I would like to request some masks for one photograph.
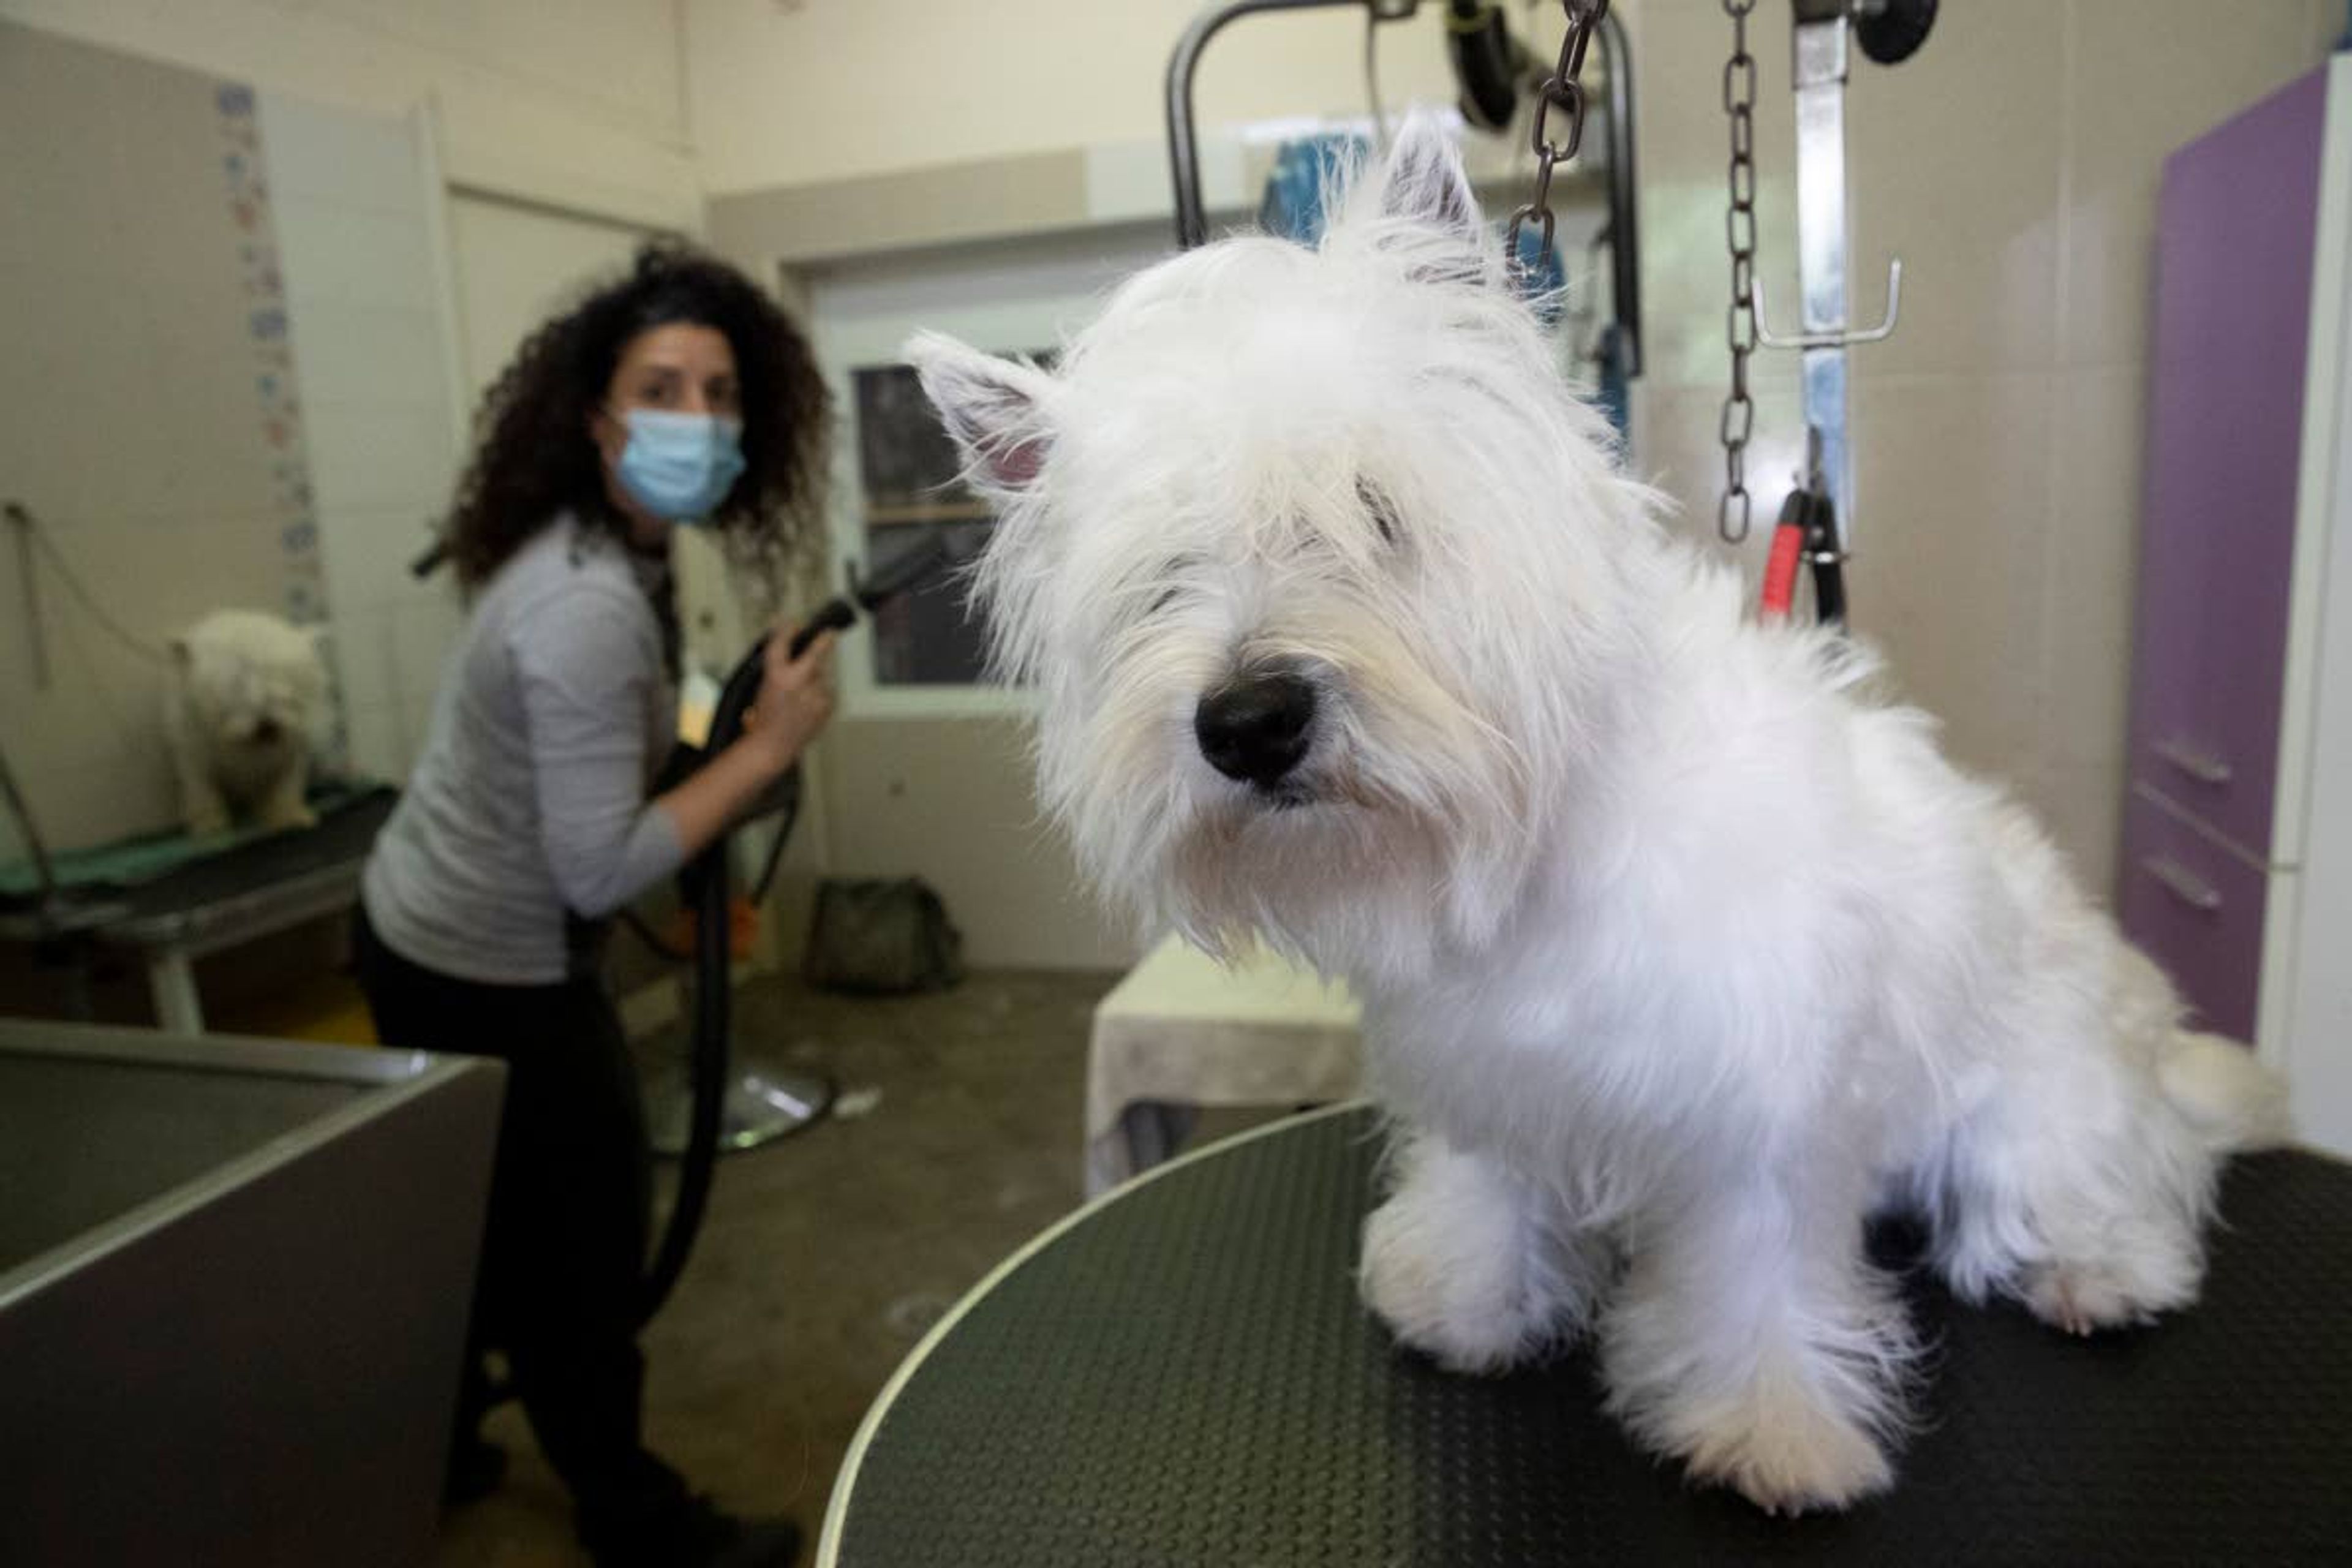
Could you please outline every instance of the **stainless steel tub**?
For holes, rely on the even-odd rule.
[[[429,1558],[504,1081],[497,1064],[420,1054],[0,1020],[0,1563],[413,1564]]]

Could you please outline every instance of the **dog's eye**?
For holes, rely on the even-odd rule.
[[[1180,604],[1188,590],[1183,578],[1202,568],[1202,561],[1197,554],[1184,554],[1173,557],[1163,563],[1149,581],[1158,585],[1148,601],[1147,616],[1155,616]]]
[[[1371,519],[1384,544],[1393,549],[1398,543],[1401,531],[1392,503],[1378,485],[1367,479],[1360,479],[1356,489],[1360,500]]]

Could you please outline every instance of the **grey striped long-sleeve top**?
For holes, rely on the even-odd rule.
[[[486,584],[442,676],[423,753],[365,868],[362,894],[370,922],[390,948],[416,963],[463,979],[497,984],[547,984],[566,977],[568,911],[591,919],[609,913],[681,864],[684,850],[669,815],[649,805],[646,792],[675,736],[676,700],[665,673],[659,626],[643,574],[653,570],[604,535],[560,518],[526,544]]]

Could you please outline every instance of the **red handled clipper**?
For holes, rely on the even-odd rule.
[[[1765,620],[1785,620],[1790,615],[1800,565],[1811,564],[1814,584],[1816,615],[1821,625],[1842,625],[1846,612],[1842,576],[1843,555],[1838,538],[1834,508],[1827,494],[1801,488],[1791,492],[1781,510],[1773,534],[1762,586],[1760,611]]]

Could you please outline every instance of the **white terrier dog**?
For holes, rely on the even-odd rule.
[[[1393,1192],[1364,1228],[1362,1295],[1403,1342],[1461,1371],[1497,1371],[1591,1329],[1612,1408],[1640,1441],[1776,1511],[1842,1506],[1885,1486],[1913,1343],[1895,1290],[1864,1258],[1865,1216],[1898,1203],[1927,1216],[1941,1275],[1970,1301],[2002,1293],[2071,1332],[2132,1322],[2193,1300],[2220,1155],[2282,1133],[2283,1097],[2242,1047],[2180,1031],[2168,984],[2083,895],[2025,812],[1942,760],[1925,715],[1865,699],[1868,658],[1832,634],[1745,622],[1738,578],[1665,537],[1651,493],[1616,470],[1605,425],[1564,385],[1555,347],[1509,288],[1451,144],[1424,121],[1356,189],[1318,250],[1243,237],[1168,260],[1126,283],[1052,375],[925,334],[908,352],[1002,520],[977,578],[1003,673],[1040,691],[1039,787],[1099,885],[1215,952],[1256,935],[1352,984],[1365,1003],[1372,1085],[1397,1126]]]
[[[180,789],[184,824],[193,836],[226,831],[235,815],[270,829],[311,826],[316,818],[305,802],[314,729],[320,718],[328,683],[316,634],[266,613],[231,609],[210,613],[172,645],[177,667],[165,694],[165,726]]]

